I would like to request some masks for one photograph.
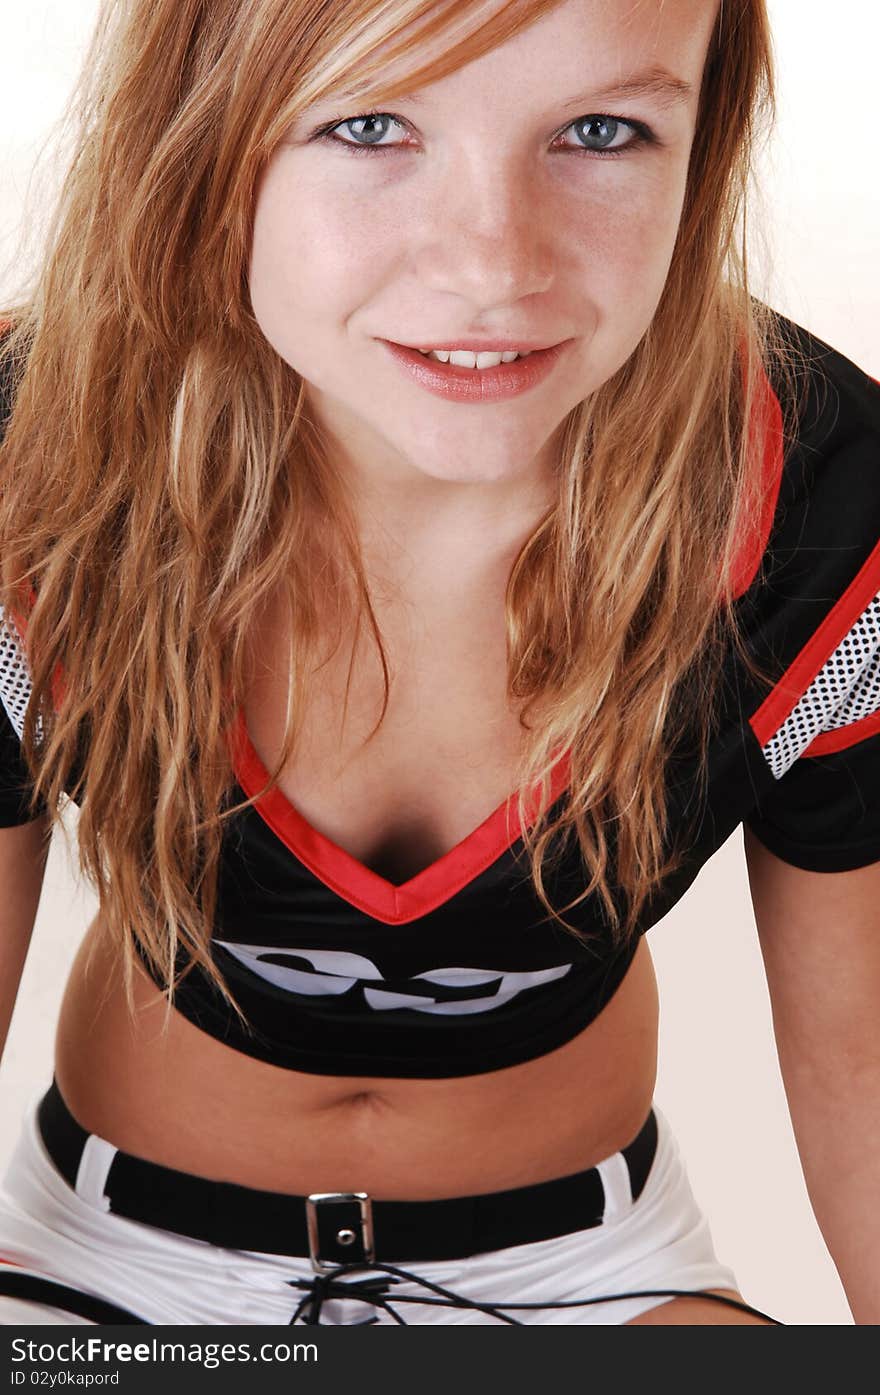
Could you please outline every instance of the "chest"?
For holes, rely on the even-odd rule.
[[[354,646],[349,637],[307,677],[299,740],[279,779],[280,791],[312,827],[378,875],[398,886],[429,866],[472,833],[513,792],[523,731],[508,698],[503,605],[474,605],[464,611],[438,608],[418,616],[403,614],[381,623],[390,681],[388,706],[377,731],[383,696],[382,669],[372,641],[364,633]],[[288,690],[286,630],[277,610],[261,621],[255,651],[258,657],[243,705],[250,738],[265,767],[272,769],[281,752]]]

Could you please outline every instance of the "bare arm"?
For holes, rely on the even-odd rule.
[[[50,840],[51,824],[47,815],[41,815],[27,824],[0,828],[0,1059],[3,1051],[39,904]]]
[[[856,1324],[880,1324],[880,1059],[880,863],[845,872],[820,873],[798,869],[775,857],[745,828],[744,837],[751,892],[770,995],[780,1066],[805,1179],[814,1213],[839,1274]]]

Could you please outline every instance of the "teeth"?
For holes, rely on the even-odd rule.
[[[479,352],[460,350],[453,351],[443,350],[433,350],[431,351],[419,351],[425,356],[441,362],[469,368],[483,369],[493,367],[529,356],[531,351]]]

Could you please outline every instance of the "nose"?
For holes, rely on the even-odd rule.
[[[430,291],[459,295],[477,309],[512,303],[528,295],[546,291],[552,283],[555,263],[550,211],[536,196],[527,179],[499,166],[490,169],[480,160],[469,171],[458,170],[445,180],[437,198],[426,212],[423,235],[418,240],[415,268],[421,284]]]

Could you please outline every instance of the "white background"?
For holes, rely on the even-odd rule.
[[[809,1207],[780,1079],[743,855],[741,831],[737,830],[706,867],[678,906],[648,934],[660,982],[662,1009],[658,1100],[678,1134],[696,1194],[709,1215],[719,1257],[733,1268],[747,1300],[791,1324],[836,1324],[852,1322],[840,1284]],[[875,130],[876,72],[880,38],[880,11],[868,0],[840,0],[832,7],[807,6],[797,0],[768,0],[777,53],[781,120],[760,170],[763,218],[771,252],[764,265],[753,267],[753,291],[880,378],[878,239],[880,203]],[[4,14],[4,80],[0,88],[0,301],[11,286],[28,184],[42,145],[70,90],[97,9],[96,0],[33,0]],[[55,1021],[66,971],[97,902],[90,888],[75,881],[63,841],[56,831],[26,971],[0,1075],[0,1167],[12,1148],[24,1106],[50,1079]],[[68,827],[75,838],[76,810],[67,810]]]

